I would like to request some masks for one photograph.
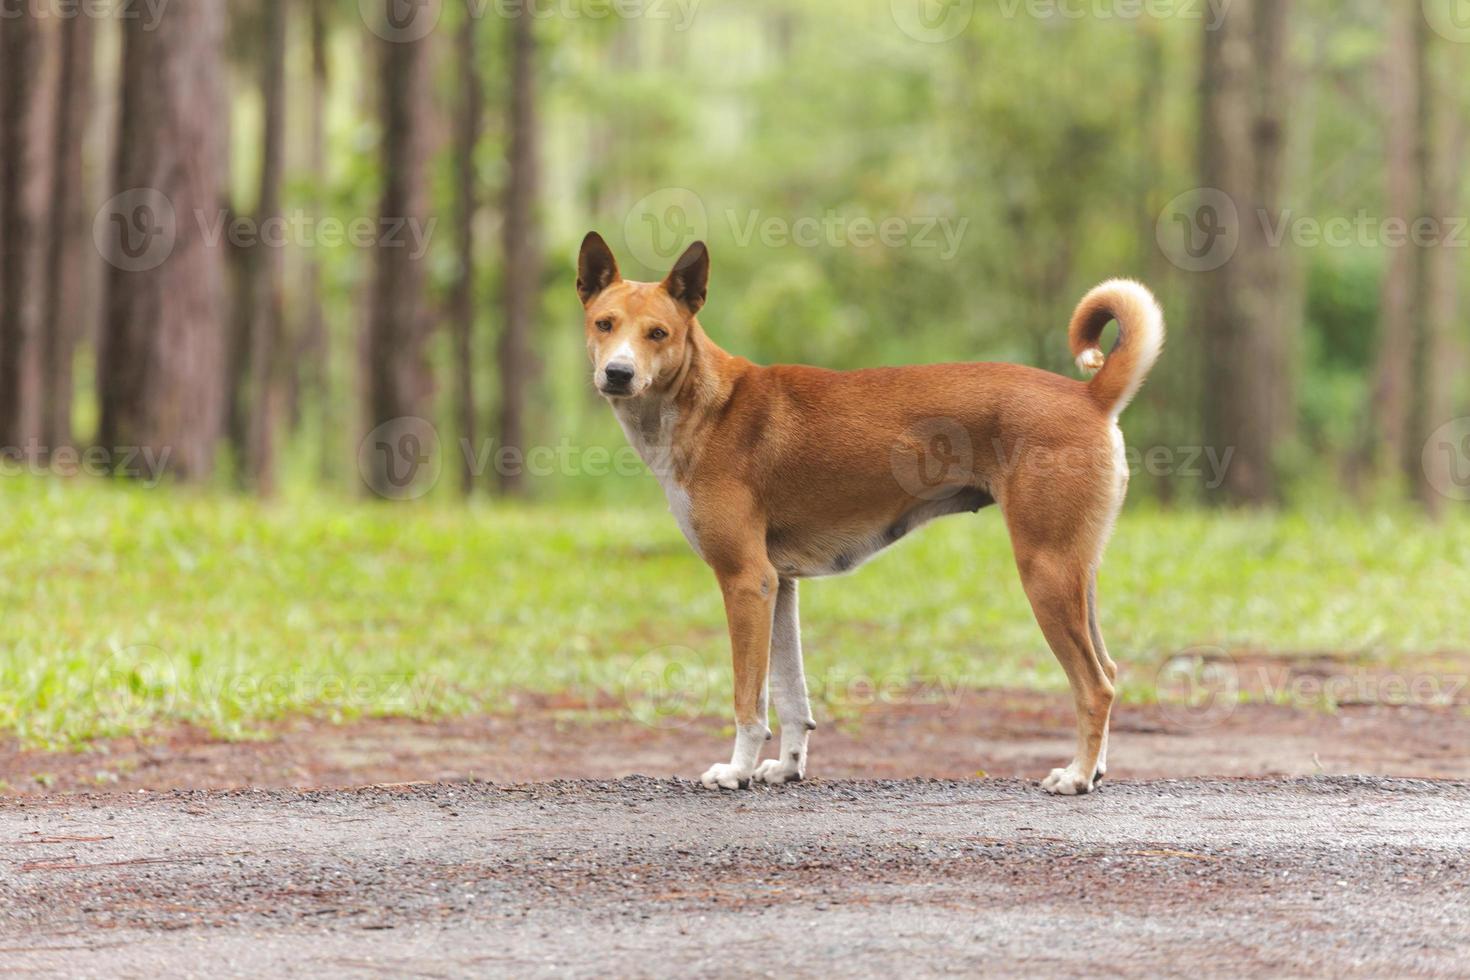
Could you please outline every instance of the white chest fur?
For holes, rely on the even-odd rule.
[[[657,478],[665,494],[670,510],[686,539],[697,554],[703,555],[693,526],[691,501],[688,493],[676,476],[674,437],[679,419],[678,410],[671,406],[647,407],[625,402],[616,402],[613,410],[629,442]]]

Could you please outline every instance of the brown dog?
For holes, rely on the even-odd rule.
[[[844,573],[933,518],[998,504],[1009,529],[1021,578],[1042,632],[1069,677],[1079,722],[1076,757],[1042,782],[1049,793],[1089,793],[1104,773],[1116,668],[1098,631],[1095,573],[1125,495],[1128,476],[1117,419],[1158,357],[1164,338],[1163,315],[1149,291],[1133,281],[1111,281],[1090,292],[1073,315],[1068,340],[1081,368],[1098,372],[1087,384],[1025,366],[991,363],[951,364],[838,372],[805,366],[759,366],[716,347],[699,325],[711,265],[704,243],[692,245],[661,284],[624,281],[608,245],[594,232],[582,243],[577,280],[596,388],[609,401],[629,440],[658,476],[683,534],[716,574],[724,596],[733,656],[736,741],[732,759],[702,774],[705,786],[735,789],[754,780],[777,784],[804,777],[811,720],[799,638],[797,579]],[[780,756],[757,765],[768,730],[768,673],[781,728]],[[1117,344],[1105,359],[1097,343],[1112,319],[1120,325]]]

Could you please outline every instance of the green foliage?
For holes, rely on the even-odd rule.
[[[1359,250],[1311,262],[1307,271],[1305,358],[1300,395],[1303,438],[1319,458],[1361,445],[1361,431],[1366,417],[1377,337],[1379,269],[1375,259]]]
[[[384,714],[417,716],[508,711],[520,691],[567,691],[616,706],[655,699],[660,711],[725,713],[729,659],[719,592],[666,513],[650,505],[509,507],[351,502],[314,493],[275,503],[85,481],[0,480],[0,600],[6,644],[0,651],[0,729],[33,743],[69,743],[188,721],[229,737],[246,737],[264,722],[303,713],[335,719]],[[1157,663],[1191,646],[1360,653],[1391,659],[1464,646],[1460,604],[1470,588],[1470,519],[1433,527],[1413,516],[1348,512],[1263,516],[1142,511],[1125,513],[1100,581],[1101,621],[1129,697],[1150,697]],[[845,712],[869,685],[1021,685],[1064,691],[1063,674],[1047,651],[1021,591],[999,514],[946,519],[847,577],[803,584],[802,607],[809,671],[823,711]],[[646,476],[623,480],[648,499],[658,492]],[[661,690],[669,666],[677,667],[678,691]]]
[[[540,174],[545,270],[528,419],[534,443],[619,444],[589,386],[571,270],[577,244],[590,227],[605,233],[631,278],[656,278],[695,234],[710,241],[715,266],[705,325],[723,346],[762,362],[812,362],[838,368],[933,361],[1011,359],[1071,374],[1063,332],[1074,302],[1097,281],[1123,274],[1145,280],[1163,299],[1171,330],[1166,355],[1126,421],[1135,443],[1184,447],[1199,444],[1203,355],[1194,312],[1197,275],[1171,265],[1154,236],[1167,202],[1200,183],[1197,128],[1200,44],[1213,4],[1142,5],[1134,14],[1045,4],[976,4],[959,35],[937,44],[906,35],[893,5],[842,0],[712,0],[639,6],[593,1],[538,6]],[[1302,0],[1290,46],[1295,71],[1281,221],[1383,218],[1382,120],[1376,113],[1385,27],[1381,3]],[[1301,312],[1281,325],[1294,339],[1300,439],[1280,450],[1292,487],[1337,470],[1361,440],[1377,332],[1377,286],[1388,250],[1371,242],[1293,247],[1288,236],[1280,260],[1303,286]],[[319,197],[326,216],[344,222],[377,215],[380,187],[376,79],[381,49],[350,0],[332,0],[326,178],[304,175],[306,32],[293,32],[287,209],[310,208]],[[350,247],[310,251],[321,270],[332,352],[326,387],[304,392],[303,425],[285,440],[292,482],[351,486],[354,425],[362,397],[357,349],[371,294],[373,251]],[[474,373],[483,437],[499,407],[494,358],[503,272],[500,212],[506,178],[507,24],[495,3],[478,7],[487,119],[476,162],[482,181]],[[457,274],[455,201],[448,138],[461,95],[454,37],[467,8],[447,3],[433,39],[430,192],[429,311],[435,322]],[[233,184],[241,207],[254,200],[259,104],[244,47],[234,90]],[[675,188],[699,203],[655,262],[641,201]],[[459,435],[451,408],[453,352],[444,329],[433,340],[440,432],[451,446]],[[621,490],[590,481],[541,480],[535,491],[546,498],[620,499]],[[1134,493],[1168,502],[1191,501],[1199,487],[1140,479]],[[852,229],[892,221],[901,229],[895,242],[872,241]],[[288,277],[288,309],[298,308],[299,281]],[[819,230],[798,241],[803,222]]]

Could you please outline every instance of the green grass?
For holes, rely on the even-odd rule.
[[[722,606],[712,576],[689,551],[670,517],[654,506],[618,508],[382,503],[309,496],[278,503],[78,481],[0,480],[0,636],[0,730],[37,744],[66,744],[187,721],[231,737],[246,737],[263,722],[303,712],[337,719],[381,713],[419,716],[508,710],[517,691],[562,692],[593,700],[631,698],[654,724],[667,712],[726,711],[728,675]],[[1464,603],[1470,589],[1470,517],[1436,527],[1407,514],[1242,515],[1140,510],[1123,517],[1101,578],[1101,620],[1114,656],[1125,665],[1125,696],[1147,698],[1154,665],[1179,649],[1197,646],[1356,653],[1390,660],[1465,646]],[[910,684],[1065,687],[1025,603],[998,514],[989,511],[933,525],[851,576],[803,584],[802,609],[809,671],[817,699],[836,712]]]

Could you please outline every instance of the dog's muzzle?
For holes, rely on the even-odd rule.
[[[627,395],[631,393],[635,374],[635,370],[632,365],[620,362],[614,362],[608,364],[603,370],[603,379],[599,387],[602,393],[606,395]]]

